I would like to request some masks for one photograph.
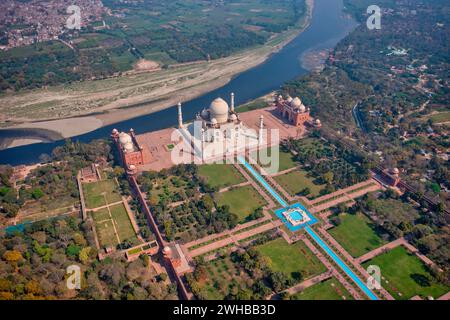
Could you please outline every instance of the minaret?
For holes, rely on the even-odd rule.
[[[264,117],[262,114],[260,117],[259,133],[258,140],[258,144],[261,145],[262,145],[263,135],[264,121]]]
[[[182,107],[181,102],[179,102],[178,105],[178,126],[180,129],[183,128],[183,124]]]
[[[203,162],[205,158],[205,130],[203,127],[201,130],[201,155]]]
[[[232,91],[231,96],[231,108],[230,106],[231,112],[233,112],[235,111],[235,95]]]

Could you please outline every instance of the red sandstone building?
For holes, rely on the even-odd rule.
[[[299,97],[293,98],[288,96],[285,100],[281,95],[277,98],[275,103],[278,111],[282,118],[286,119],[289,123],[297,127],[307,125],[311,125],[315,127],[321,127],[321,123],[319,119],[314,120],[310,115],[310,108],[306,108],[302,102]]]
[[[115,142],[121,158],[125,167],[129,169],[137,166],[141,166],[150,162],[151,159],[150,152],[140,145],[137,140],[133,129],[130,129],[129,133],[122,132],[120,133],[115,128],[112,132],[111,136]]]

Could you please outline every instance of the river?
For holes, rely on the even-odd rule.
[[[279,88],[285,82],[308,73],[308,70],[302,68],[300,62],[303,55],[309,52],[332,48],[356,26],[356,22],[343,13],[343,0],[315,0],[312,19],[309,27],[286,46],[266,60],[263,64],[239,74],[224,86],[195,99],[183,103],[183,112],[184,120],[193,119],[196,113],[208,106],[211,101],[219,96],[228,99],[231,92],[235,92],[237,105],[250,101]],[[70,139],[88,142],[95,139],[108,137],[113,127],[123,131],[133,128],[138,134],[174,126],[177,122],[177,108],[173,107],[161,111],[131,119],[108,126],[103,127],[91,132]],[[47,143],[38,143],[6,149],[0,151],[0,164],[8,164],[13,165],[37,163],[41,154],[50,154],[55,147],[64,144],[64,140]],[[9,136],[17,137],[17,131],[0,131],[0,138]],[[23,138],[33,138],[28,135]]]

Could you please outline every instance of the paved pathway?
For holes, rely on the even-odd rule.
[[[239,241],[244,240],[251,237],[279,227],[283,224],[280,220],[276,220],[249,230],[236,234],[229,233],[230,236],[226,238],[206,245],[196,249],[190,251],[189,254],[192,258],[221,248],[227,246],[231,244],[239,245]]]

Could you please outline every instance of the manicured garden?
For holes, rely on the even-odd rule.
[[[121,242],[126,240],[132,243],[137,243],[137,238],[130,220],[123,204],[119,204],[108,208],[103,208],[94,212],[90,212],[95,223],[95,227],[100,243],[101,247],[116,247]],[[117,229],[117,235],[115,234]]]
[[[353,298],[350,294],[344,287],[337,279],[333,277],[322,282],[315,284],[292,296],[292,299],[297,300],[353,300]]]
[[[299,164],[295,159],[294,155],[290,152],[286,151],[279,147],[279,164],[277,172],[284,171],[295,167],[299,165]],[[257,160],[259,165],[264,168],[272,166],[274,163],[273,159],[271,159],[272,151],[272,147],[267,149],[263,149],[258,152],[254,151],[251,155],[253,159]],[[270,159],[268,160],[261,159],[261,156],[266,156]]]
[[[119,243],[117,239],[113,225],[113,221],[111,220],[103,220],[103,221],[95,224],[96,232],[99,239],[100,245],[100,246],[104,248],[109,247],[115,248]]]
[[[308,198],[314,198],[320,196],[321,192],[325,187],[325,185],[316,184],[313,180],[316,180],[304,171],[300,170],[296,170],[282,175],[280,175],[273,178],[291,195],[294,196],[300,193],[304,192],[305,188],[309,190],[309,193],[307,194]]]
[[[450,288],[436,281],[432,276],[422,261],[416,256],[408,251],[402,246],[400,246],[380,255],[362,265],[366,268],[370,265],[376,265],[380,267],[382,279],[381,284],[395,299],[404,300],[409,299],[416,295],[420,295],[423,299],[431,296],[435,299],[448,292]]]
[[[356,214],[343,214],[339,215],[340,224],[327,231],[354,257],[358,257],[379,247],[387,243],[381,239],[375,231],[369,219],[361,213]]]
[[[109,179],[91,183],[83,184],[83,188],[86,206],[91,209],[97,208],[109,204],[121,201],[121,197],[117,183],[113,180]]]
[[[288,276],[291,279],[298,282],[300,274],[304,280],[306,279],[319,274],[325,272],[326,268],[302,241],[289,245],[283,238],[279,238],[256,247],[256,248],[262,255],[268,259],[270,268],[276,272],[282,272]]]
[[[220,193],[216,195],[216,201],[219,206],[228,205],[230,208],[230,212],[236,214],[241,222],[244,222],[247,218],[250,215],[257,209],[268,204],[263,197],[257,192],[253,186],[249,185],[232,189],[225,192]]]
[[[129,218],[128,214],[123,204],[121,204],[110,207],[111,214],[116,226],[119,238],[122,242],[126,240],[133,242],[137,241],[136,235],[131,222]]]
[[[239,184],[245,182],[245,179],[240,173],[233,165],[227,164],[209,164],[205,165],[199,166],[198,171],[199,176],[205,179],[206,181],[211,187],[219,189]]]

